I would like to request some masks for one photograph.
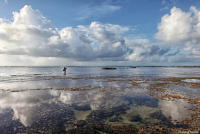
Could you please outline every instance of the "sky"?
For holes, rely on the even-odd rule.
[[[30,66],[63,65],[116,65],[200,65],[200,0],[0,0],[0,66]]]

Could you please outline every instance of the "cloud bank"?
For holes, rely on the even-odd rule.
[[[5,56],[9,60],[13,58],[16,60],[22,61],[24,60],[34,62],[36,59],[40,61],[35,62],[35,65],[40,65],[46,60],[45,64],[54,61],[58,61],[62,62],[71,61],[93,62],[100,61],[112,61],[113,64],[116,61],[127,61],[130,63],[170,63],[185,62],[198,61],[200,55],[199,53],[200,49],[199,45],[200,29],[200,11],[194,7],[191,7],[189,12],[185,12],[176,7],[172,8],[170,13],[163,16],[159,25],[158,26],[158,31],[155,36],[157,42],[152,42],[147,39],[143,38],[130,37],[129,34],[132,30],[130,27],[113,24],[105,24],[95,21],[88,25],[79,25],[75,27],[66,27],[59,29],[49,20],[41,14],[40,10],[35,10],[30,6],[26,5],[18,12],[13,12],[13,19],[10,21],[0,18],[0,58],[3,58],[6,64]]]

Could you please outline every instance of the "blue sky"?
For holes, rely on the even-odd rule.
[[[119,41],[121,46],[115,50],[120,55],[114,54],[108,57],[105,55],[111,52],[104,53],[104,57],[101,53],[94,59],[86,57],[86,59],[79,58],[76,54],[67,54],[43,55],[35,56],[35,54],[19,54],[21,60],[23,56],[30,56],[26,58],[33,58],[38,57],[42,59],[38,64],[49,64],[48,60],[43,58],[62,58],[61,60],[71,61],[76,62],[73,64],[88,64],[88,62],[95,63],[99,62],[99,64],[108,62],[115,63],[115,61],[125,62],[128,64],[152,64],[157,63],[158,57],[152,57],[153,60],[146,61],[144,57],[140,58],[141,56],[149,54],[144,54],[148,45],[148,51],[156,51],[155,53],[161,53],[169,50],[160,60],[159,64],[164,64],[166,59],[169,64],[175,64],[174,62],[180,61],[180,64],[187,64],[191,62],[196,65],[196,57],[200,56],[193,53],[199,53],[193,47],[189,47],[188,44],[191,40],[184,41],[187,37],[185,36],[179,40],[172,39],[172,36],[179,34],[183,35],[183,33],[175,33],[175,31],[169,31],[173,33],[169,35],[166,33],[169,29],[165,23],[161,19],[166,15],[170,16],[165,20],[175,19],[174,21],[178,21],[173,16],[171,11],[174,7],[174,15],[182,15],[187,19],[187,15],[184,16],[184,12],[192,15],[188,18],[194,19],[197,15],[193,15],[191,7],[195,7],[195,10],[199,11],[200,7],[200,0],[0,0],[0,18],[5,22],[19,25],[19,22],[15,23],[13,12],[17,12],[20,14],[20,11],[24,8],[23,12],[27,12],[31,14],[35,14],[35,11],[39,11],[41,19],[44,17],[51,23],[51,27],[57,29],[56,32],[60,35],[51,35],[52,37],[56,36],[61,37],[60,33],[65,31],[73,33],[86,32],[82,35],[77,35],[81,38],[75,40],[74,38],[68,42],[64,40],[62,40],[60,45],[78,42],[83,36],[88,35],[87,39],[91,46],[98,48],[100,47],[105,49],[104,47],[106,43],[113,43],[114,47]],[[176,52],[180,54],[175,57],[180,57],[185,54],[191,54],[187,57],[188,61],[181,60],[177,58],[177,61],[172,61],[167,58],[170,54]],[[89,31],[91,27],[102,28],[106,31],[99,30],[105,35],[96,35],[95,31]],[[106,35],[116,35],[107,39],[111,42],[106,42],[102,44],[99,37]],[[10,57],[18,52],[1,52],[3,57],[8,54],[9,59],[13,59]],[[109,26],[115,28],[118,26],[121,28],[122,32],[110,31]],[[39,25],[39,21],[33,16],[29,15],[28,17],[32,21],[38,21],[37,25]],[[131,54],[134,59],[139,58],[136,60],[128,62],[130,60]],[[175,29],[182,29],[177,25],[172,27]],[[197,44],[191,44],[191,46],[200,46],[196,40]],[[180,47],[179,43],[185,43],[184,47]],[[26,26],[35,25],[35,24],[26,23]],[[18,16],[17,18],[22,20],[27,18],[20,17]],[[124,45],[128,49],[125,54]],[[164,40],[163,36],[170,37]],[[182,30],[182,32],[188,32],[187,28],[186,31]],[[1,44],[7,41],[2,40]],[[182,24],[186,24],[184,19]],[[80,29],[80,24],[84,28]],[[179,8],[182,12],[179,14]],[[66,48],[66,51],[72,49]],[[196,25],[199,24],[195,20]],[[141,48],[137,48],[138,46],[142,46]],[[85,45],[86,42],[81,42]],[[12,64],[12,61],[7,64]],[[22,21],[21,20],[20,25],[21,27]],[[94,35],[98,37],[93,38]],[[44,36],[47,38],[52,38],[50,37]],[[80,45],[77,49],[82,47]],[[2,28],[5,28],[5,24]],[[189,30],[190,33],[193,30]],[[86,51],[89,51],[88,47]],[[127,60],[127,54],[129,58]],[[36,46],[35,43],[32,44]],[[161,46],[160,44],[165,44]],[[192,56],[194,56],[194,61]],[[23,42],[25,41],[19,40]],[[97,50],[90,50],[95,51]],[[56,56],[61,55],[63,56]]]
[[[0,5],[0,18],[12,19],[12,11],[18,11],[25,5],[30,5],[34,9],[39,9],[42,13],[45,16],[53,22],[58,28],[62,28],[67,26],[88,25],[93,21],[99,21],[103,23],[107,23],[116,24],[134,27],[136,31],[134,33],[142,35],[150,39],[153,37],[157,30],[157,25],[160,21],[161,17],[165,14],[169,12],[172,7],[175,6],[183,10],[187,11],[192,5],[198,8],[200,7],[200,0],[6,0],[1,0]],[[120,8],[113,11],[107,11],[105,14],[103,9],[97,13],[94,12],[93,8],[101,7],[103,5],[112,5]],[[87,7],[88,11],[85,11]],[[83,12],[89,12],[87,13]]]

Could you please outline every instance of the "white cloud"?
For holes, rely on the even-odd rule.
[[[186,13],[181,10],[181,9],[174,7],[171,10],[171,14],[169,15],[167,14],[163,16],[161,22],[158,27],[158,33],[156,35],[156,39],[157,39],[169,42],[177,42],[188,39],[187,38],[190,33],[191,27],[191,23],[192,19],[190,18],[191,14],[190,13]]]
[[[171,9],[171,13],[163,16],[161,22],[158,26],[158,32],[155,37],[157,39],[167,43],[176,44],[176,47],[178,47],[184,51],[185,51],[185,57],[189,56],[191,58],[195,58],[200,57],[200,31],[200,9],[199,11],[196,7],[192,6],[188,12],[185,12],[178,8],[174,7]]]
[[[37,10],[32,9],[31,6],[26,5],[18,12],[13,12],[13,19],[10,21],[0,18],[0,53],[1,65],[17,65],[12,61],[20,61],[16,64],[23,65],[63,65],[69,63],[71,65],[80,64],[78,65],[89,64],[89,62],[95,62],[95,64],[107,64],[106,61],[112,61],[111,63],[118,64],[114,61],[129,61],[134,64],[142,62],[143,63],[161,63],[184,61],[180,58],[184,56],[188,60],[198,59],[200,49],[199,44],[200,30],[200,16],[199,10],[192,6],[189,12],[184,12],[180,9],[174,7],[171,10],[171,14],[164,15],[161,22],[158,27],[158,32],[156,35],[156,39],[163,41],[154,43],[146,39],[127,36],[132,29],[130,27],[113,24],[105,24],[95,21],[88,25],[81,25],[74,27],[65,27],[61,29],[56,28],[52,23]],[[182,43],[184,45],[174,45],[174,43],[178,44]]]
[[[0,28],[0,54],[19,55],[23,55],[43,57],[59,57],[70,58],[80,60],[91,60],[100,58],[115,58],[117,59],[123,57],[127,52],[124,40],[122,36],[123,33],[130,29],[127,27],[123,27],[119,25],[108,24],[104,24],[97,22],[93,22],[88,26],[84,26],[80,25],[75,28],[70,27],[66,27],[60,30],[59,30],[52,26],[51,22],[41,14],[38,10],[34,10],[29,6],[25,5],[19,12],[13,12],[13,21],[8,23],[1,19]]]
[[[42,15],[39,11],[40,10],[34,10],[30,7],[32,6],[25,5],[20,11],[21,12],[13,12],[13,25],[18,25],[33,26],[43,28],[51,28],[51,22]]]
[[[140,62],[154,63],[163,62],[167,63],[168,59],[172,56],[174,56],[179,52],[178,50],[174,50],[169,46],[160,45],[156,43],[152,43],[152,42],[146,39],[138,38],[132,39],[126,39],[126,43],[129,49],[133,51],[126,56],[127,60],[131,61]]]

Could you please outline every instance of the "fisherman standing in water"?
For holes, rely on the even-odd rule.
[[[66,69],[68,68],[64,67],[63,69],[64,73],[65,76],[66,74]]]

